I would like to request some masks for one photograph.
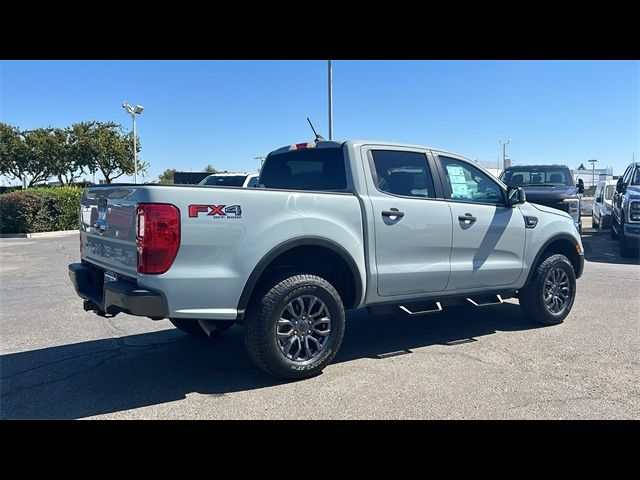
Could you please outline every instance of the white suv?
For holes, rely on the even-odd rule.
[[[258,186],[258,179],[259,175],[255,173],[223,172],[225,173],[215,173],[204,178],[198,185],[219,186],[224,186],[245,187],[252,188]]]
[[[612,180],[605,181],[600,181],[596,187],[592,209],[592,227],[601,229],[610,228],[613,208],[612,204],[613,194],[615,193],[616,185],[616,181]]]

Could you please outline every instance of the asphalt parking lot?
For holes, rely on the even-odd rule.
[[[252,364],[244,350],[240,328],[235,326],[217,341],[193,339],[174,329],[168,321],[156,321],[124,315],[106,320],[84,310],[67,277],[67,264],[79,258],[77,235],[37,239],[0,239],[0,418],[257,419],[267,418],[290,419],[522,419],[562,418],[617,419],[640,419],[640,259],[622,259],[607,232],[593,234],[587,227],[584,240],[587,261],[572,313],[562,325],[543,328],[525,321],[516,302],[477,309],[462,307],[419,319],[400,316],[371,317],[364,311],[350,312],[344,342],[337,359],[318,377],[289,384],[269,377]]]

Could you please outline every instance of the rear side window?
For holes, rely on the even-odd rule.
[[[347,186],[343,150],[339,148],[311,148],[302,150],[297,150],[271,155],[266,160],[260,175],[260,186],[266,188],[302,190],[335,191],[345,190]]]
[[[436,197],[431,173],[428,167],[426,156],[422,153],[402,151],[372,150],[372,154],[377,180],[378,190],[396,195],[416,197]]]

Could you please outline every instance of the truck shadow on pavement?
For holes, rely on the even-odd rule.
[[[619,253],[619,241],[611,239],[609,231],[592,231],[583,233],[582,240],[585,252],[585,260],[592,262],[619,264],[640,264],[640,257],[637,252],[636,255],[628,258],[622,257]]]
[[[241,329],[235,326],[221,339],[213,341],[192,338],[174,329],[85,342],[11,354],[0,355],[0,418],[42,418],[71,419],[123,411],[181,400],[191,393],[214,396],[263,388],[286,383],[266,375],[253,365],[244,349]],[[463,343],[502,331],[529,330],[538,326],[525,321],[517,304],[506,304],[479,308],[456,307],[438,314],[419,318],[397,315],[374,317],[361,310],[349,312],[344,342],[334,364],[362,358],[375,358],[382,362],[386,356],[434,345],[449,345],[456,349],[465,349]],[[196,407],[170,416],[208,418]],[[140,417],[164,418],[164,414],[141,412]]]

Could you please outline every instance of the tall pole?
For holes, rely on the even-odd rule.
[[[332,60],[328,60],[328,107],[329,129],[329,140],[333,140],[333,122],[332,99]]]
[[[588,160],[589,163],[592,163],[592,185],[595,185],[595,163],[599,160],[595,159]]]
[[[258,156],[253,158],[260,161],[260,169],[261,171],[264,161],[266,158],[265,156]]]
[[[136,130],[135,113],[132,114],[133,124],[133,141],[134,163],[134,184],[137,184],[137,159],[136,138]]]
[[[506,146],[510,143],[511,139],[509,139],[503,143],[500,139],[499,142],[499,144],[503,146],[503,169],[504,171],[506,160]]]

